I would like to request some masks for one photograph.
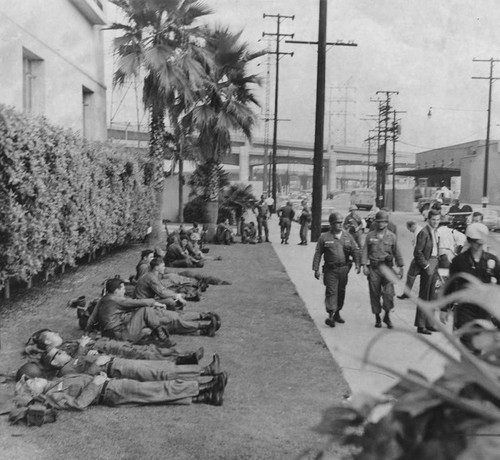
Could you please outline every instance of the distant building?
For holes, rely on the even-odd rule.
[[[0,102],[18,110],[46,116],[53,123],[77,131],[90,140],[103,140],[107,139],[106,120],[106,92],[102,29],[106,22],[105,16],[106,0],[0,0]]]
[[[477,140],[469,142],[416,153],[416,169],[398,172],[397,174],[415,177],[417,186],[424,187],[440,187],[443,183],[449,188],[453,183],[452,178],[460,177],[460,200],[465,203],[480,204],[483,192],[485,150],[486,140]],[[499,141],[491,139],[489,149],[488,174],[488,194],[489,204],[500,205],[500,162]]]

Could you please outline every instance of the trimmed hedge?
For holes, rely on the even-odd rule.
[[[144,185],[144,163],[134,155],[109,144],[88,142],[73,132],[50,124],[45,118],[28,116],[16,112],[11,108],[0,105],[0,289],[5,288],[9,277],[17,277],[29,283],[33,276],[42,272],[53,273],[56,268],[75,265],[77,259],[87,256],[92,258],[98,249],[119,246],[144,237],[156,210],[154,190]]]

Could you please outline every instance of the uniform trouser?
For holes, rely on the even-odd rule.
[[[307,222],[301,224],[299,233],[301,242],[306,243],[307,243],[307,239],[309,223]]]
[[[391,311],[394,307],[394,285],[390,282],[387,279],[377,268],[373,268],[370,264],[369,269],[369,274],[368,278],[370,299],[372,313],[376,315],[380,315],[382,308],[387,313]],[[382,297],[382,303],[380,302]]]
[[[259,240],[262,240],[262,229],[264,229],[264,233],[267,242],[269,239],[269,231],[268,227],[267,218],[259,217],[257,217],[257,224],[258,234]]]
[[[159,317],[160,324],[167,327],[168,332],[175,334],[188,334],[196,332],[202,328],[202,326],[208,326],[211,321],[200,321],[200,314],[195,312],[188,312],[182,313],[166,310],[157,310]]]
[[[459,329],[467,323],[474,320],[479,319],[491,319],[491,315],[486,311],[476,305],[468,304],[458,304],[454,310],[454,323],[453,325],[454,329]],[[471,335],[465,334],[460,337],[460,340],[465,347],[474,352],[478,351],[473,347]]]
[[[146,345],[135,345],[128,342],[119,341],[103,337],[96,341],[92,348],[102,353],[108,354],[119,357],[128,359],[149,360],[175,360],[179,353],[175,350],[171,348],[162,348],[152,344]]]
[[[108,384],[101,402],[103,405],[113,406],[125,404],[148,404],[171,403],[184,403],[188,402],[199,393],[199,385],[197,381],[191,380],[184,381],[180,380],[151,382],[139,382],[134,380],[124,379],[111,379]]]
[[[135,360],[131,359],[114,358],[109,370],[109,378],[122,378],[135,380],[143,382],[148,381],[153,381],[174,380],[178,379],[183,380],[192,380],[198,378],[202,371],[202,367],[198,365],[177,365],[168,361]]]
[[[193,267],[194,264],[193,263],[190,259],[177,259],[179,260],[169,261],[168,265],[169,267],[184,268],[189,268]]]
[[[145,328],[154,329],[161,325],[159,316],[153,308],[149,307],[142,307],[133,313],[129,320],[125,323],[123,328],[112,331],[112,337],[121,340],[127,340],[132,342],[136,342],[142,339],[146,335],[144,331]]]
[[[291,220],[288,218],[283,218],[282,217],[280,226],[281,228],[281,239],[287,241],[288,241],[290,233],[291,227]]]
[[[416,263],[414,259],[413,259],[411,263],[407,274],[406,283],[406,287],[407,287],[409,291],[411,291],[415,282],[416,278],[420,273],[420,268]]]
[[[330,316],[338,312],[343,308],[345,297],[346,287],[348,280],[349,266],[347,265],[340,267],[329,267],[325,265],[323,269],[323,279],[325,287],[325,306],[326,310]]]
[[[434,300],[437,296],[435,290],[435,286],[438,274],[437,270],[438,266],[438,261],[437,257],[431,257],[429,260],[429,266],[426,270],[422,269],[420,273],[420,281],[419,298],[425,300]],[[417,305],[414,325],[418,328],[434,327],[434,321],[428,319]]]

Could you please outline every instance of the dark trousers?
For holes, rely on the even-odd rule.
[[[369,274],[368,279],[371,308],[373,314],[380,315],[382,309],[387,313],[394,308],[394,295],[395,293],[393,284],[387,280],[377,268],[373,268],[370,264],[369,269]]]
[[[411,291],[415,282],[417,276],[419,276],[421,271],[420,267],[416,264],[415,260],[413,259],[411,263],[407,274],[406,283],[406,287]]]
[[[291,220],[288,218],[281,218],[280,226],[281,230],[281,239],[287,242],[289,238],[291,227]]]
[[[431,257],[429,260],[429,266],[426,270],[422,269],[420,273],[420,281],[419,298],[425,300],[433,300],[437,298],[437,295],[435,290],[435,286],[438,274],[437,270],[438,266],[438,261],[437,257]],[[434,327],[434,321],[428,319],[418,306],[416,312],[414,326],[420,328]]]
[[[262,229],[264,229],[264,232],[266,241],[269,241],[269,232],[267,220],[267,217],[257,217],[257,223],[258,237],[261,242],[262,238]]]
[[[300,229],[299,236],[300,234],[300,239],[302,243],[307,243],[307,239],[309,224],[308,222],[305,222],[301,224]]]
[[[343,307],[345,298],[346,288],[348,280],[349,266],[347,265],[340,267],[329,267],[325,265],[323,268],[323,279],[325,287],[325,306],[326,310],[330,316],[340,311]]]

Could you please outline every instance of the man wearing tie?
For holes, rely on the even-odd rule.
[[[418,234],[414,251],[414,258],[417,265],[420,269],[420,284],[419,297],[424,300],[430,300],[436,298],[435,286],[437,275],[439,238],[436,232],[440,221],[440,212],[436,210],[430,209],[427,221],[428,223]],[[417,306],[415,320],[415,324],[418,333],[429,335],[435,330],[433,320],[427,318]]]

